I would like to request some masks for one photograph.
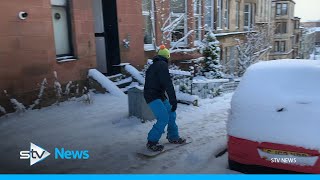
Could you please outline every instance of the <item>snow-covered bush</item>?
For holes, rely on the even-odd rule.
[[[197,95],[202,98],[213,98],[222,94],[222,90],[221,86],[212,86],[212,83],[211,83],[207,82],[209,83],[199,84],[194,84],[193,91],[194,93],[192,94]]]
[[[92,103],[92,99],[90,94],[90,90],[89,92],[87,87],[84,87],[83,92],[82,90],[83,96],[82,97],[82,101],[87,104],[91,104]]]
[[[58,102],[60,100],[63,93],[62,90],[61,85],[58,80],[57,73],[58,72],[54,71],[54,77],[55,79],[54,84],[54,88],[56,92],[56,97],[58,98]]]
[[[13,107],[16,111],[17,112],[19,113],[24,112],[26,111],[26,107],[24,105],[14,98],[12,98],[9,96],[7,91],[5,90],[4,89],[4,94],[7,95],[5,96],[9,98],[11,103],[13,106]]]
[[[0,113],[5,114],[7,113],[5,109],[5,108],[0,105]]]
[[[199,76],[195,77],[176,74],[171,74],[174,86],[176,91],[178,92],[185,93],[198,96],[202,98],[213,98],[220,95],[222,91],[221,83],[216,83],[211,80],[206,78],[207,77]],[[179,70],[178,66],[172,65],[174,66],[170,66],[170,70]],[[203,80],[202,81],[202,83],[195,83],[194,78]],[[193,67],[190,67],[190,71],[192,74],[193,70]]]
[[[14,105],[13,106],[17,113],[18,111],[18,113],[25,112],[26,111],[26,107],[21,103],[16,100],[17,99],[12,98],[11,100],[10,98],[10,102]]]
[[[69,96],[72,85],[72,81],[69,81],[67,85],[66,84],[66,88],[64,94],[68,96]]]
[[[200,69],[201,75],[205,76],[206,78],[213,79],[222,78],[224,77],[224,73],[222,71],[222,66],[220,63],[220,49],[219,45],[220,43],[212,32],[213,31],[209,31],[205,36],[205,37],[200,47],[200,51],[202,54],[204,58],[202,62],[200,62]]]
[[[171,74],[173,83],[174,86],[176,91],[180,91],[181,92],[191,94],[192,92],[191,85],[192,87],[192,77],[180,74]],[[179,71],[181,70],[180,67],[179,67],[175,65],[170,65],[169,67],[170,71]]]
[[[45,77],[41,84],[39,92],[38,97],[34,102],[34,104],[32,104],[29,108],[29,109],[33,109],[35,106],[39,105],[44,93],[44,91],[46,88],[47,83],[48,85],[47,80]]]

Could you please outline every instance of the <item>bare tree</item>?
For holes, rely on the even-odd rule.
[[[237,75],[242,76],[248,67],[253,64],[259,61],[264,57],[268,56],[268,54],[272,48],[273,39],[274,35],[274,26],[269,24],[265,24],[255,28],[254,30],[250,31],[248,31],[245,37],[245,41],[238,40],[240,39],[235,39],[238,43],[237,47],[238,53],[238,59],[239,71]]]

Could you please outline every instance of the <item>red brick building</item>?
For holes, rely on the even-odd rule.
[[[85,80],[88,68],[96,68],[101,72],[107,74],[114,74],[119,72],[119,63],[130,63],[141,69],[148,59],[156,55],[156,47],[162,44],[166,44],[168,48],[173,47],[172,60],[187,60],[201,56],[195,49],[206,33],[205,26],[212,29],[221,43],[221,59],[223,64],[230,64],[230,73],[234,73],[236,69],[235,59],[237,55],[235,38],[243,39],[247,30],[252,29],[257,21],[264,17],[269,17],[269,11],[261,11],[265,5],[264,1],[250,0],[144,0],[17,0],[2,0],[0,8],[0,86],[0,101],[4,90],[15,96],[39,90],[39,83],[46,77],[51,87],[54,79],[53,72],[57,72],[60,83],[65,84],[70,81]],[[171,29],[169,33],[164,31]]]
[[[17,96],[26,93],[31,92],[39,88],[39,84],[46,77],[50,86],[52,86],[54,77],[52,72],[56,71],[60,82],[64,84],[69,81],[80,80],[86,78],[87,70],[96,67],[96,55],[94,34],[92,8],[92,2],[87,0],[76,0],[72,1],[64,0],[2,0],[0,8],[0,88],[0,97],[3,96],[3,90],[7,90],[8,94]]]

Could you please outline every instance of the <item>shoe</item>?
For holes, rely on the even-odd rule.
[[[159,151],[163,151],[164,147],[164,146],[154,142],[148,141],[148,144],[147,142],[146,147],[150,150],[155,152]]]
[[[177,138],[179,139],[173,140],[168,139],[169,143],[176,144],[182,144],[186,143],[186,139],[181,138]]]

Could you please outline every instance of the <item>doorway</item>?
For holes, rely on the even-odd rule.
[[[117,13],[117,7],[116,0],[107,0],[109,1],[101,0],[93,0],[93,10],[95,31],[96,45],[97,68],[100,72],[104,74],[111,75],[116,74],[120,72],[120,68],[113,65],[119,65],[121,61],[120,59],[119,40],[118,26]]]

